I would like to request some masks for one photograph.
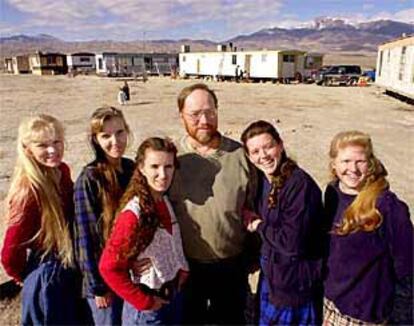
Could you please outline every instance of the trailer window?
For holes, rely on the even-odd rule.
[[[88,57],[80,57],[80,62],[90,62],[90,58]]]
[[[52,56],[48,56],[47,59],[47,65],[51,65],[56,64],[56,57]]]
[[[232,64],[235,65],[237,64],[237,55],[232,55]]]
[[[379,56],[378,72],[378,76],[381,76],[382,68],[383,55],[383,51],[380,51]]]
[[[399,75],[399,80],[403,80],[404,75],[405,67],[406,46],[403,46],[402,48],[400,60]]]
[[[295,56],[293,55],[283,55],[283,62],[295,62]]]
[[[267,54],[262,54],[261,56],[261,60],[263,63],[267,61]]]
[[[182,61],[185,62],[186,62],[186,56],[182,56]]]

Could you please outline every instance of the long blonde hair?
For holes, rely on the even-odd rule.
[[[105,153],[97,141],[97,134],[103,130],[104,123],[114,118],[119,118],[122,120],[128,135],[128,143],[132,142],[132,136],[128,125],[121,110],[109,106],[105,106],[95,110],[92,115],[90,121],[90,126],[88,136],[90,145],[94,152],[97,163],[96,171],[99,182],[99,194],[101,199],[103,228],[102,235],[105,242],[110,234],[118,207],[119,207],[119,202],[123,192],[117,180],[115,168],[109,163]]]
[[[331,160],[330,164],[330,168],[333,180],[339,180],[333,167],[333,162],[337,156],[340,149],[344,149],[348,146],[359,146],[363,148],[368,162],[368,171],[367,176],[358,194],[352,203],[344,212],[341,224],[336,228],[335,233],[342,235],[346,235],[361,230],[367,232],[373,231],[381,225],[383,218],[381,214],[376,208],[376,203],[378,196],[390,186],[386,178],[387,172],[385,168],[378,158],[374,155],[372,141],[368,134],[358,131],[345,131],[337,134],[333,139],[331,143],[329,155]]]
[[[60,258],[63,265],[68,266],[73,264],[73,251],[69,224],[65,218],[59,194],[60,182],[57,169],[45,167],[38,163],[32,156],[27,154],[27,148],[31,142],[41,140],[46,135],[54,137],[57,136],[63,139],[64,135],[64,130],[62,125],[56,118],[44,114],[40,114],[21,123],[18,130],[17,147],[17,160],[7,198],[8,208],[8,213],[12,208],[12,203],[27,203],[31,192],[33,193],[40,208],[41,220],[41,225],[39,230],[36,234],[30,241],[36,241],[42,250],[42,258],[51,253],[55,253]],[[10,220],[10,213],[8,224],[18,223],[20,221]]]

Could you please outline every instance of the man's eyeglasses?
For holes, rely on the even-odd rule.
[[[217,114],[217,110],[215,109],[211,109],[213,110],[202,110],[189,113],[182,113],[185,115],[193,121],[195,122],[200,120],[203,114],[207,119],[211,119],[215,118]]]

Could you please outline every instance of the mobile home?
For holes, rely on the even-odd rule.
[[[65,54],[57,53],[47,53],[37,52],[34,54],[29,55],[29,61],[30,69],[33,74],[43,75],[47,75],[66,74],[68,70],[68,68]]]
[[[78,53],[67,54],[67,60],[68,70],[70,71],[74,71],[83,73],[96,72],[95,54],[93,53],[80,52]]]
[[[8,73],[16,74],[20,74],[31,73],[30,65],[29,64],[29,57],[26,55],[19,55],[21,56],[17,56],[6,58],[5,59],[5,71]]]
[[[8,57],[4,59],[4,69],[6,73],[12,74],[14,73],[13,66],[13,59],[10,57]]]
[[[101,75],[110,76],[131,76],[135,74],[142,74],[145,69],[145,65],[144,58],[143,54],[135,53],[124,53],[106,52],[96,54],[95,58],[96,62],[96,70],[97,74]]]
[[[170,74],[172,69],[178,65],[178,58],[177,54],[161,53],[111,53],[108,52],[104,53],[96,54],[96,70],[98,74],[109,76],[128,76],[144,74],[145,73],[163,75]]]
[[[380,45],[378,49],[376,77],[376,84],[384,88],[388,91],[408,98],[414,101],[414,35],[410,36],[406,36]]]
[[[295,79],[299,74],[302,78],[306,75],[305,62],[312,62],[312,69],[322,64],[322,55],[318,54],[312,55],[313,61],[306,58],[306,52],[297,50],[268,50],[246,51],[234,51],[232,47],[230,51],[226,51],[226,46],[218,45],[218,51],[210,52],[190,52],[189,46],[183,46],[182,51],[179,55],[179,59],[180,75],[199,76],[203,77],[208,76],[223,78],[231,78],[236,76],[237,71],[241,70],[252,79],[268,80],[289,79]]]
[[[178,54],[170,53],[145,53],[145,58],[147,70],[150,74],[159,75],[169,75],[172,71],[177,69],[178,65]]]

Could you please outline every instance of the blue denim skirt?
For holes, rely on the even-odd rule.
[[[24,280],[22,292],[22,325],[73,325],[83,323],[79,318],[79,310],[82,300],[80,294],[80,280],[75,270],[63,267],[59,261],[55,259],[50,259],[46,261],[29,265],[30,270]]]

